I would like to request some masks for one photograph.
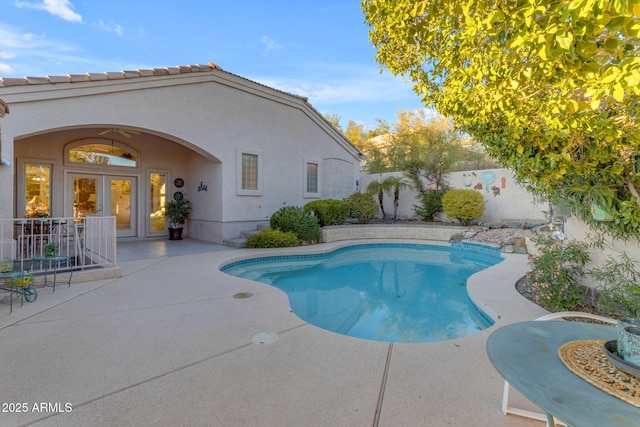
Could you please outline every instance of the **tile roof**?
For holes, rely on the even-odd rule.
[[[140,69],[132,71],[127,71],[78,74],[69,74],[65,76],[28,77],[18,78],[4,78],[0,77],[0,88],[18,86],[26,86],[50,84],[71,83],[87,82],[111,80],[126,79],[183,74],[201,72],[209,72],[214,70],[222,72],[279,92],[302,100],[308,103],[308,98],[274,88],[229,72],[223,69],[213,62],[203,65],[198,64],[182,66],[145,69]]]
[[[148,69],[129,71],[77,74],[69,74],[65,76],[30,77],[16,78],[0,78],[0,87],[19,86],[47,84],[68,83],[125,79],[169,75],[197,72],[203,72],[215,70],[224,71],[211,61],[206,65],[194,65]]]

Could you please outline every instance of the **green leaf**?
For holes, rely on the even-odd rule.
[[[556,41],[561,48],[565,50],[569,50],[571,48],[573,41],[573,34],[569,32],[564,31],[560,31],[562,32],[557,33],[555,37]]]

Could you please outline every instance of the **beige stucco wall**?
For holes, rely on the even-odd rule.
[[[192,236],[219,242],[268,219],[273,212],[284,205],[302,205],[311,199],[304,194],[305,159],[321,164],[321,198],[343,198],[355,191],[358,174],[358,152],[303,99],[280,92],[224,72],[217,71],[175,75],[89,82],[0,87],[0,97],[11,107],[11,113],[2,119],[0,154],[15,160],[14,145],[21,159],[49,159],[54,165],[54,194],[62,191],[64,172],[69,170],[62,157],[62,147],[84,128],[121,128],[137,130],[145,136],[134,143],[118,138],[140,154],[141,163],[138,172],[143,184],[148,168],[167,170],[171,184],[176,176],[185,179],[184,191],[194,207],[188,225]],[[237,195],[236,184],[238,175],[237,158],[240,149],[258,151],[262,157],[262,195]],[[14,161],[11,167],[0,167],[0,218],[14,217]],[[62,196],[55,200],[54,215],[62,215]],[[140,206],[144,207],[144,193],[140,191]],[[168,194],[178,189],[170,188]]]
[[[481,222],[499,222],[513,220],[545,221],[545,211],[548,211],[548,205],[541,203],[537,203],[533,196],[521,185],[517,183],[511,172],[507,169],[494,169],[478,171],[456,172],[449,173],[446,177],[448,185],[452,188],[469,189],[480,188],[476,190],[482,194],[485,201],[485,210],[483,215],[480,219]],[[417,202],[418,193],[414,189],[408,188],[400,191],[398,218],[408,218],[416,216],[413,207]],[[402,176],[402,173],[389,173],[385,174],[362,175],[361,191],[365,191],[370,182],[377,180],[382,180],[391,175]],[[384,200],[385,211],[389,217],[393,215],[393,194],[386,194]],[[484,173],[490,173],[495,177],[495,181],[488,184],[482,181]]]
[[[609,257],[618,258],[622,253],[626,253],[630,258],[640,262],[640,240],[637,238],[633,238],[626,241],[622,240],[605,239],[605,245],[603,249],[595,248],[590,249],[591,260],[587,268],[604,265]],[[566,221],[564,225],[565,235],[567,239],[581,241],[588,243],[597,240],[595,232],[591,230],[587,224],[574,216],[570,216]]]

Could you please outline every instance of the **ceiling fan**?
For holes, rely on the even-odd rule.
[[[126,138],[132,138],[134,134],[135,135],[140,135],[141,133],[140,132],[128,129],[110,128],[112,129],[105,129],[97,135],[102,136],[111,133],[112,135],[117,133],[125,137]]]

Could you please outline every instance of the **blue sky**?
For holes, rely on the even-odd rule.
[[[150,0],[0,0],[0,77],[14,77],[77,74],[196,64],[215,63],[227,71],[291,93],[307,97],[319,112],[339,115],[343,127],[351,120],[375,128],[377,118],[394,124],[398,109],[412,110],[424,107],[409,84],[385,71],[381,75],[379,65],[373,61],[375,52],[368,38],[359,0],[196,0],[183,2]]]

